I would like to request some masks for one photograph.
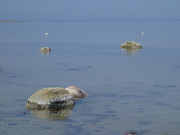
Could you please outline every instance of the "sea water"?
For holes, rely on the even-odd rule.
[[[132,21],[83,20],[79,21],[75,20],[58,20],[56,21],[38,21],[16,22],[1,22],[0,25],[0,134],[9,135],[22,135],[26,134],[31,135],[37,134],[41,135],[73,135],[77,134],[82,135],[123,135],[128,132],[135,132],[139,135],[170,135],[178,135],[180,131],[180,47],[180,22],[176,21],[140,21],[136,20]],[[30,111],[26,109],[25,104],[28,98],[35,92],[40,89],[47,87],[66,87],[70,85],[75,85],[87,92],[88,96],[78,101],[73,108],[54,112],[46,111]],[[119,46],[127,41],[135,41],[141,43],[143,48],[139,50],[124,50]],[[53,50],[47,54],[39,53],[38,49],[48,46]]]

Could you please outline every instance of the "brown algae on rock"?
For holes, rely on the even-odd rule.
[[[122,48],[129,49],[141,49],[142,47],[143,46],[139,43],[134,41],[128,41],[123,44],[122,43],[120,47]]]

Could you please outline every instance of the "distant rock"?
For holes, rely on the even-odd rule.
[[[40,49],[39,48],[39,52],[44,53],[49,53],[51,50],[52,49],[48,47],[44,47]]]
[[[139,43],[134,41],[128,41],[123,44],[122,43],[120,47],[122,48],[129,49],[141,49],[142,47],[143,46]]]

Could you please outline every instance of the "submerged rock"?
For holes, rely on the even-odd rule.
[[[39,52],[44,53],[49,53],[51,50],[52,49],[48,47],[44,47],[40,49],[39,48]]]
[[[122,48],[129,49],[141,49],[142,47],[143,46],[139,43],[134,41],[128,41],[123,44],[122,43],[120,47]]]
[[[66,88],[58,87],[53,87],[45,88],[41,89],[36,92],[30,97],[26,103],[26,107],[29,109],[35,109],[33,108],[42,109],[49,109],[60,108],[74,105],[76,101],[77,100],[86,96],[87,94],[82,90],[75,86],[70,86]]]
[[[137,133],[135,132],[128,132],[123,135],[137,135]]]

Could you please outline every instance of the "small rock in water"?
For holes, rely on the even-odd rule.
[[[143,46],[139,43],[134,41],[128,41],[123,44],[122,43],[120,47],[122,48],[131,49],[141,49],[142,47]]]
[[[49,53],[51,50],[52,49],[48,47],[44,47],[40,49],[39,48],[39,52],[45,53]]]
[[[128,132],[123,135],[137,135],[137,133],[135,132]]]

